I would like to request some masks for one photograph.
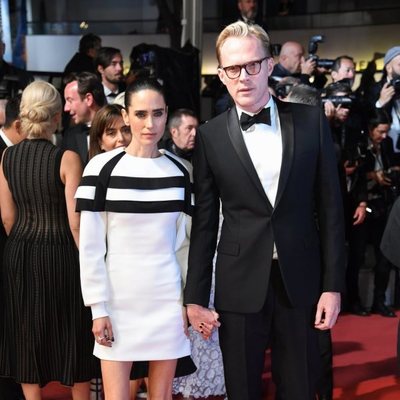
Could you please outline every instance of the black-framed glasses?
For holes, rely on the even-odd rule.
[[[267,56],[263,58],[262,59],[253,61],[245,64],[239,65],[235,65],[224,67],[220,67],[226,74],[229,79],[235,79],[239,77],[243,68],[244,68],[247,74],[250,75],[255,75],[259,74],[261,69],[261,65],[263,61],[269,58],[269,56]]]

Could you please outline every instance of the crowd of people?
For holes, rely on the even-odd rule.
[[[0,171],[1,251],[0,298],[0,399],[40,400],[43,387],[52,380],[71,387],[73,400],[90,400],[90,380],[100,382],[106,400],[134,400],[143,389],[150,400],[167,400],[179,394],[185,398],[225,397],[231,400],[261,400],[265,350],[271,348],[273,379],[278,400],[330,400],[333,390],[331,330],[341,309],[366,318],[373,312],[389,318],[397,317],[386,296],[390,273],[399,263],[395,235],[387,233],[396,229],[400,185],[400,46],[386,50],[382,80],[377,83],[370,75],[375,59],[364,73],[361,86],[354,91],[355,63],[350,55],[337,56],[330,67],[319,67],[315,59],[305,57],[303,45],[292,40],[283,44],[275,64],[268,33],[258,23],[256,2],[238,1],[242,19],[223,28],[217,39],[218,76],[227,91],[218,100],[217,116],[201,126],[195,111],[189,108],[168,109],[164,82],[140,72],[124,78],[121,50],[102,46],[100,37],[89,33],[81,39],[79,51],[66,66],[62,94],[48,82],[28,80],[6,103],[5,118],[0,131],[1,166]],[[362,302],[358,282],[369,244],[374,251],[374,300],[371,308]],[[54,139],[61,126],[61,140]]]

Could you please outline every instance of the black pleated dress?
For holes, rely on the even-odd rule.
[[[62,151],[47,140],[38,139],[24,141],[8,149],[4,157],[4,173],[17,207],[17,217],[7,242],[4,253],[3,287],[5,300],[4,323],[0,328],[0,376],[13,376],[18,383],[36,383],[42,386],[51,381],[58,381],[65,385],[72,385],[76,382],[87,381],[99,375],[99,363],[92,354],[93,344],[91,313],[89,308],[84,307],[81,293],[78,250],[75,245],[68,223],[64,189],[60,176],[60,168]]]

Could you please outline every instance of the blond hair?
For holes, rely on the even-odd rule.
[[[266,56],[271,57],[270,44],[270,40],[269,36],[262,27],[256,24],[247,24],[242,21],[237,21],[227,26],[222,30],[217,39],[216,44],[216,54],[219,65],[221,65],[220,62],[220,50],[222,46],[228,38],[233,37],[244,37],[253,36],[259,40],[266,53]]]
[[[55,87],[49,83],[42,81],[34,81],[25,88],[22,94],[20,109],[20,114],[21,130],[30,138],[47,138],[54,133],[57,127],[57,119],[54,117],[59,113],[61,113],[62,107],[61,96]]]

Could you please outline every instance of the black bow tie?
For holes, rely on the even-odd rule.
[[[240,123],[242,130],[246,130],[256,123],[262,123],[266,124],[271,125],[270,110],[269,106],[268,108],[263,108],[259,113],[254,115],[255,116],[251,116],[243,112],[242,113],[240,119]]]

